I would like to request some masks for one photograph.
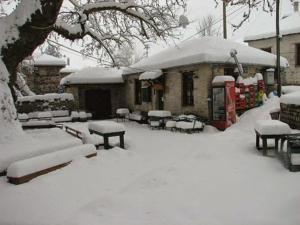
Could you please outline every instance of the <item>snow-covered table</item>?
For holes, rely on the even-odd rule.
[[[261,149],[259,145],[259,140],[262,139],[263,145],[262,149],[263,151],[263,155],[267,155],[267,148],[268,150],[267,141],[269,139],[274,139],[275,141],[275,150],[278,151],[278,143],[280,139],[291,133],[291,129],[288,124],[282,122],[277,120],[258,120],[255,125],[256,139],[256,147],[259,151]]]
[[[89,132],[92,134],[94,133],[99,135],[102,136],[103,136],[104,142],[104,147],[105,149],[109,149],[110,148],[109,143],[109,137],[118,136],[119,136],[120,140],[120,147],[124,149],[124,140],[125,128],[123,124],[121,124],[111,121],[99,121],[95,122],[90,122],[88,125]]]

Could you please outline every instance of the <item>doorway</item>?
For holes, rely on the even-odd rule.
[[[110,90],[103,90],[98,89],[94,90],[86,90],[85,93],[85,109],[93,114],[93,119],[105,119],[109,118],[112,114],[111,109],[111,95]]]

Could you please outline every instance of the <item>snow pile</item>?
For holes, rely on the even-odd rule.
[[[65,117],[69,116],[69,111],[67,110],[53,110],[55,111],[51,111],[52,116],[55,117]]]
[[[21,103],[21,102],[25,102],[44,101],[48,101],[52,102],[56,100],[64,101],[66,100],[73,101],[74,99],[73,95],[69,93],[63,93],[59,94],[53,93],[48,94],[41,95],[25,96],[20,98],[19,97],[17,101]]]
[[[290,134],[291,133],[291,129],[288,124],[282,122],[277,120],[258,120],[255,125],[255,130],[261,134],[264,135]]]
[[[129,109],[127,108],[118,108],[116,111],[117,114],[124,115],[129,114]]]
[[[93,84],[112,83],[123,83],[122,72],[122,70],[119,70],[115,68],[110,68],[92,67],[88,67],[83,69],[69,75],[63,78],[60,83],[61,85],[78,84]]]
[[[290,93],[299,91],[300,93],[300,86],[295,86],[292,85],[288,86],[282,86],[282,93],[284,94],[288,94]]]
[[[263,80],[263,77],[261,73],[256,73],[254,77],[250,77],[244,78],[240,76],[238,77],[236,82],[240,84],[249,85],[255,85],[259,82],[257,81]]]
[[[112,121],[99,121],[97,122],[90,122],[88,125],[88,129],[89,129],[102,133],[108,133],[121,132],[125,131],[125,126],[122,124],[117,123]]]
[[[62,59],[49,55],[45,54],[42,55],[34,57],[34,65],[37,66],[65,66],[66,64],[66,62]]]
[[[124,75],[129,74],[137,73],[137,71],[143,71],[159,69],[165,69],[180,66],[203,63],[228,63],[235,64],[234,59],[230,55],[230,51],[234,48],[237,52],[237,56],[241,64],[259,65],[272,67],[276,67],[276,55],[251,47],[245,45],[237,42],[216,37],[203,37],[184,42],[174,47],[172,47],[157,54],[144,59],[137,63],[132,65],[124,71]],[[281,57],[281,67],[288,67],[288,62],[285,58]]]
[[[27,159],[15,162],[10,165],[7,170],[7,176],[15,178],[21,177],[40,171],[59,165],[69,162],[79,157],[84,157],[90,155],[97,153],[96,152],[95,146],[90,144],[86,144],[84,145],[76,146],[59,151],[42,155]]]
[[[147,71],[143,73],[139,76],[139,80],[153,80],[159,77],[163,74],[161,70],[155,70],[153,71]]]
[[[275,25],[275,21],[276,21],[274,17],[268,15],[267,18],[261,19],[263,18],[259,17],[259,20],[254,23],[251,27],[246,36],[244,39],[246,41],[251,41],[268,38],[275,37],[276,35]],[[299,12],[295,12],[289,16],[285,17],[280,20],[280,34],[283,35],[293,34],[300,33],[300,26],[299,22],[300,18],[300,14]]]
[[[176,128],[185,130],[196,129],[202,129],[204,126],[202,122],[198,121],[189,122],[185,121],[178,121],[180,122],[176,122]]]
[[[231,76],[215,76],[212,82],[214,84],[218,84],[216,83],[221,84],[219,83],[223,84],[228,81],[235,81],[235,79]]]
[[[148,112],[148,116],[153,117],[163,117],[161,118],[165,117],[169,117],[171,116],[171,112],[170,111],[160,110],[152,110]]]
[[[280,99],[280,102],[284,104],[289,104],[300,105],[300,91],[295,91],[297,92],[292,92],[288,94],[282,95]]]

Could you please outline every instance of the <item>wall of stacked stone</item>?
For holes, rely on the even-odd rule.
[[[47,94],[45,95],[40,95],[24,97],[17,100],[16,105],[16,106],[18,113],[28,113],[38,111],[46,111],[63,110],[67,110],[71,111],[75,109],[74,99],[73,95],[69,94]],[[48,97],[51,96],[53,97]]]
[[[280,119],[281,121],[286,123],[289,124],[290,127],[294,129],[300,129],[300,105],[288,104],[281,103],[280,106],[281,109],[280,114]]]

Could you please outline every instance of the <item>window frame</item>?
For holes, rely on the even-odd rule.
[[[295,67],[299,67],[300,65],[300,43],[295,43]]]
[[[140,80],[138,79],[134,79],[134,93],[135,105],[141,105],[142,103],[142,89],[141,91],[142,86],[140,85],[142,85]]]
[[[182,73],[182,106],[194,106],[194,71],[188,71]]]

